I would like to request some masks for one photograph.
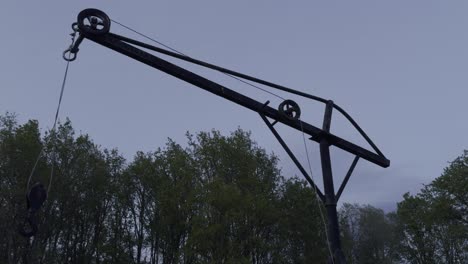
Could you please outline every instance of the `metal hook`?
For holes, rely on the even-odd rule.
[[[75,30],[73,31],[75,32],[71,33],[72,37],[72,43],[68,49],[67,49],[63,52],[63,56],[64,60],[69,61],[73,61],[76,59],[79,48],[78,48],[81,43],[84,39],[84,36],[80,34],[79,35],[76,39],[76,42],[75,39],[76,35],[79,31],[78,27],[78,23],[73,23],[72,28]]]

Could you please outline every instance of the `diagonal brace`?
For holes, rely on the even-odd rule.
[[[349,179],[359,159],[359,156],[356,156],[353,161],[342,183],[336,195],[336,201],[338,201]]]
[[[318,187],[313,181],[312,179],[305,170],[284,141],[270,122],[264,115],[260,113],[261,117],[274,135],[287,153],[296,165],[306,179],[309,183],[314,189],[316,193],[322,201],[323,202],[325,203],[325,197]]]

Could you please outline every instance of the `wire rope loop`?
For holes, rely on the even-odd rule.
[[[74,61],[76,59],[77,55],[76,53],[71,51],[71,47],[69,48],[63,52],[63,59],[68,62]]]

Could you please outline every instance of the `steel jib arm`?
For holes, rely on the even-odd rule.
[[[211,69],[218,71],[247,80],[264,85],[283,91],[303,97],[326,104],[329,100],[323,98],[299,91],[270,82],[225,68],[192,58],[185,55],[157,47],[132,39],[122,36],[114,34],[113,36],[127,43],[141,47],[182,60]],[[384,156],[382,152],[378,148],[357,123],[346,111],[337,104],[333,104],[333,108],[342,114],[358,131],[371,146],[380,156]]]
[[[262,103],[234,91],[217,83],[212,81],[153,55],[134,46],[126,43],[111,33],[100,35],[95,35],[87,33],[82,33],[84,37],[106,47],[125,55],[150,66],[212,93],[266,116],[311,136],[311,139],[318,142],[321,138],[325,137],[329,140],[330,144],[356,155],[364,159],[383,167],[389,167],[389,160],[339,137],[324,131],[312,125],[302,121],[288,119],[281,115],[279,111]]]

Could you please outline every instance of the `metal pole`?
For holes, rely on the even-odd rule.
[[[320,153],[325,196],[325,206],[327,211],[328,223],[327,227],[328,233],[328,240],[331,248],[333,261],[329,263],[340,264],[346,263],[341,247],[340,234],[339,229],[336,199],[334,189],[331,161],[329,148],[330,146],[326,136],[325,136],[320,139]],[[324,117],[323,125],[322,129],[328,134],[330,130],[333,106],[333,102],[329,101],[326,106]]]

